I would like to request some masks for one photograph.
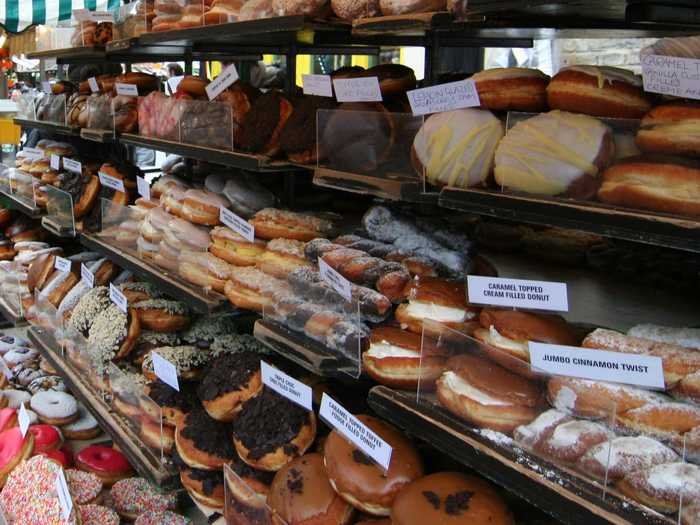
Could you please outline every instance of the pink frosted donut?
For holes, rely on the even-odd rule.
[[[14,427],[1,433],[0,434],[0,480],[4,481],[9,473],[23,460],[31,455],[33,443],[33,439],[28,433],[27,438],[23,437],[19,427]]]
[[[74,469],[67,469],[65,473],[70,492],[76,503],[81,505],[93,503],[96,501],[103,487],[102,481],[95,475],[91,473]]]
[[[99,505],[88,504],[79,506],[82,523],[82,525],[119,525],[120,520],[116,512],[106,507]]]
[[[0,410],[0,432],[7,430],[13,427],[18,425],[17,416],[17,410],[13,408],[4,408]]]
[[[168,511],[163,512],[147,511],[139,516],[133,525],[190,525],[191,521],[190,519],[181,515]]]

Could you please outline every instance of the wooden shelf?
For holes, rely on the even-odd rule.
[[[353,173],[319,167],[314,170],[313,184],[323,187],[366,195],[371,195],[390,200],[398,200],[415,203],[438,203],[438,193],[424,193],[424,183],[418,178],[400,174],[387,174],[382,176]]]
[[[77,370],[60,355],[57,343],[51,334],[40,328],[32,327],[27,332],[28,337],[40,353],[64,379],[72,394],[84,404],[97,420],[102,428],[118,446],[128,459],[139,475],[147,479],[156,485],[165,489],[175,488],[179,486],[179,473],[172,465],[164,466],[152,451],[146,447],[131,427],[121,417],[114,413],[98,392],[86,382],[84,373]]]
[[[80,128],[49,122],[18,118],[14,118],[14,123],[19,126],[40,129],[55,134],[69,136],[80,136]]]
[[[154,284],[167,295],[188,304],[195,311],[202,314],[210,313],[222,307],[226,307],[229,303],[225,296],[215,292],[205,293],[202,288],[185,282],[178,276],[170,274],[167,270],[153,266],[128,253],[117,247],[112,246],[108,243],[94,234],[83,234],[79,236],[82,245],[88,249],[99,253],[108,258],[124,269],[128,269],[138,277]]]
[[[506,435],[486,432],[468,425],[438,407],[424,402],[416,402],[416,393],[393,390],[379,385],[370,391],[368,402],[377,413],[408,433],[424,440],[461,463],[474,469],[487,478],[564,523],[575,525],[622,524],[667,525],[675,524],[676,520],[658,513],[632,500],[626,498],[609,487],[604,500],[602,485],[586,478],[572,470],[555,465],[520,449]]]
[[[491,190],[444,188],[439,195],[439,204],[446,208],[521,222],[582,230],[605,236],[682,250],[700,253],[700,220],[616,207],[594,202],[512,194]]]

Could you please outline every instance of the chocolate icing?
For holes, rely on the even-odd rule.
[[[224,480],[223,475],[223,471],[219,470],[212,471],[190,468],[188,474],[189,477],[202,483],[203,493],[208,496],[212,494],[218,486],[222,485]]]
[[[434,509],[438,510],[439,509],[441,504],[439,495],[432,491],[423,491],[422,493],[428,502],[432,505]]]
[[[264,388],[261,394],[245,403],[239,415],[233,424],[233,434],[249,451],[249,455],[252,459],[257,460],[280,447],[284,447],[285,452],[289,454],[298,454],[297,448],[289,443],[298,435],[304,424],[309,423],[310,418],[309,413],[298,405],[277,394],[268,388]]]
[[[240,477],[244,479],[249,478],[253,479],[268,486],[271,484],[275,474],[274,472],[268,472],[255,469],[241,460],[238,456],[231,465],[232,470]]]
[[[453,494],[448,495],[445,500],[445,512],[450,515],[459,515],[464,511],[469,510],[469,503],[474,493],[467,491],[460,491]]]
[[[371,459],[365,454],[359,450],[358,449],[354,449],[352,453],[353,460],[357,463],[359,464],[368,465],[372,465],[373,463]]]
[[[204,377],[196,391],[201,401],[210,401],[228,393],[239,390],[246,386],[255,373],[260,370],[260,355],[250,352],[245,352],[238,354],[226,354],[222,355],[210,363],[205,370]]]
[[[182,435],[193,442],[194,446],[198,449],[221,458],[232,459],[236,456],[228,425],[217,421],[212,418],[201,408],[196,408],[185,417],[184,422],[184,426],[181,431]]]
[[[337,104],[332,98],[313,96],[306,96],[299,100],[295,105],[294,111],[288,120],[280,136],[280,143],[283,150],[287,153],[302,153],[313,148],[316,144],[317,134],[317,110],[331,110],[337,108]]]
[[[192,410],[196,405],[195,384],[187,382],[179,382],[180,390],[179,392],[163,382],[157,380],[148,384],[149,397],[157,404],[162,407],[172,407],[181,409],[186,412]]]
[[[290,492],[298,494],[303,494],[303,490],[304,486],[303,479],[301,472],[296,469],[291,469],[289,472],[290,476],[287,480],[286,484]]]

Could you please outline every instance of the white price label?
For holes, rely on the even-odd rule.
[[[104,186],[113,190],[124,193],[125,191],[123,180],[117,178],[106,174],[102,172],[98,172],[100,183]]]
[[[145,199],[150,201],[150,186],[147,180],[143,177],[137,176],[137,185],[138,193]]]
[[[95,22],[100,23],[106,22],[110,23],[114,23],[114,17],[111,11],[91,11],[90,14],[90,19]]]
[[[50,93],[52,92],[51,85],[49,81],[42,81],[42,89],[44,93]]]
[[[333,84],[338,102],[382,102],[382,97],[379,82],[377,77],[367,77],[365,78],[337,79],[333,79]]]
[[[67,170],[76,173],[82,173],[82,166],[81,162],[65,157],[63,159],[63,167]]]
[[[74,9],[73,12],[73,16],[76,20],[80,22],[91,21],[91,17],[90,12],[88,9]]]
[[[81,279],[90,289],[94,288],[95,281],[95,277],[91,270],[84,264],[86,263],[81,263]]]
[[[52,154],[50,158],[50,166],[52,170],[56,171],[60,170],[61,161],[61,157],[57,155],[53,154]]]
[[[334,428],[342,435],[373,460],[386,471],[389,467],[392,454],[392,447],[347,410],[331,398],[325,392],[322,397],[321,405],[319,414],[321,418]]]
[[[463,80],[434,86],[408,91],[407,96],[412,109],[413,114],[417,116],[441,112],[450,111],[463,108],[476,107],[480,106],[480,101],[474,80]]]
[[[518,308],[568,312],[568,305],[567,285],[565,283],[475,276],[469,275],[467,279],[468,301],[474,304],[482,304]]]
[[[696,59],[649,54],[641,56],[642,72],[644,91],[675,96],[683,98],[700,99],[700,60]]]
[[[168,78],[167,84],[170,91],[171,95],[175,94],[181,81],[183,80],[184,76],[176,76],[169,79]]]
[[[99,86],[97,82],[95,77],[89,77],[88,80],[89,86],[92,93],[95,93],[100,91]]]
[[[220,209],[220,214],[219,218],[221,222],[232,230],[237,233],[250,242],[254,242],[255,232],[254,226],[245,220],[223,206]]]
[[[260,361],[261,369],[262,383],[284,397],[310,411],[312,410],[312,389],[307,385],[295,379],[265,362]]]
[[[69,520],[73,506],[73,504],[68,487],[64,474],[63,469],[60,469],[57,474],[56,478],[55,487],[63,514],[64,520]]]
[[[352,299],[352,284],[345,278],[322,259],[319,256],[318,261],[320,274],[322,279],[337,292],[349,303]]]
[[[307,74],[302,76],[303,92],[306,95],[313,95],[325,97],[333,97],[333,92],[331,78],[329,75],[323,75]]]
[[[532,342],[529,342],[531,369],[553,374],[587,379],[629,384],[640,386],[664,389],[665,385],[662,360],[660,357],[622,353]]]
[[[164,383],[176,390],[179,391],[179,385],[176,366],[153,350],[151,354],[154,372],[157,377]]]
[[[218,75],[217,78],[208,84],[205,89],[209,100],[213,100],[227,88],[239,79],[239,76],[236,68],[234,64],[231,64]]]
[[[56,270],[63,272],[71,272],[71,260],[61,257],[57,256],[55,258],[55,264],[54,266]]]
[[[117,95],[124,96],[134,96],[134,97],[138,96],[138,87],[134,84],[119,83],[115,83],[115,87],[116,89]]]
[[[21,151],[24,153],[24,158],[31,160],[33,160],[40,159],[44,157],[44,155],[43,151],[37,148],[25,148]]]
[[[128,309],[128,300],[120,290],[112,283],[110,283],[110,299],[122,312],[126,314]]]
[[[27,432],[30,425],[30,418],[27,412],[24,402],[22,402],[18,412],[18,422],[21,433],[23,437],[26,437]]]

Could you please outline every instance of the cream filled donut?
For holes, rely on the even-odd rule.
[[[31,409],[37,413],[40,421],[53,425],[63,425],[73,422],[78,416],[78,411],[77,402],[73,396],[65,392],[51,391],[40,391],[32,396],[30,402]]]
[[[434,185],[458,187],[464,188],[484,184],[491,174],[496,147],[504,135],[503,124],[489,110],[468,108],[433,114],[425,121],[414,139],[412,150],[412,158],[414,166],[419,175],[425,174],[428,181]]]
[[[610,129],[599,120],[588,116],[560,111],[552,111],[518,122],[509,131],[496,148],[494,175],[498,184],[511,190],[529,193],[585,199],[594,196],[600,183],[599,174],[611,161],[614,155],[614,143]]]

